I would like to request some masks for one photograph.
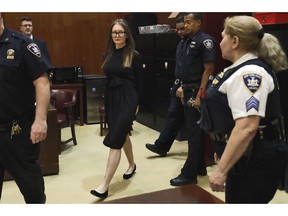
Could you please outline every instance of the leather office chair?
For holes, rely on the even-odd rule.
[[[77,143],[75,131],[75,111],[77,99],[77,90],[65,89],[55,89],[51,90],[51,104],[56,108],[57,112],[57,124],[58,132],[59,154],[61,154],[61,146],[62,144],[66,144],[71,141],[73,141],[74,145],[77,145]],[[71,130],[72,138],[68,139],[69,140],[63,141],[61,139],[61,129],[65,128],[70,126]]]

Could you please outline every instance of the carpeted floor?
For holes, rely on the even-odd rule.
[[[102,144],[104,137],[99,137],[99,124],[76,126],[76,130],[78,145],[73,147],[70,143],[63,147],[62,153],[59,157],[60,171],[58,175],[45,176],[47,204],[90,204],[99,202],[100,201],[89,193],[91,189],[95,189],[102,180],[105,170],[108,153],[108,148]],[[135,159],[137,166],[136,174],[130,180],[125,180],[121,177],[127,168],[127,161],[124,152],[123,152],[118,170],[116,172],[109,189],[109,196],[104,200],[106,201],[139,194],[170,188],[173,188],[168,181],[178,175],[187,157],[187,144],[185,141],[181,142],[175,141],[170,152],[165,158],[159,157],[149,151],[145,148],[145,143],[153,143],[159,135],[159,133],[135,121],[131,138],[132,141]],[[19,204],[24,203],[23,198],[18,189],[14,181],[5,181],[3,187],[2,198],[0,204]],[[208,185],[208,176],[204,177],[198,177],[198,185],[224,201],[224,193],[215,193],[211,191]],[[278,191],[271,203],[284,203],[288,204],[288,194],[284,191]],[[70,136],[70,131],[68,128],[63,131],[63,138]],[[207,167],[209,176],[214,167]]]

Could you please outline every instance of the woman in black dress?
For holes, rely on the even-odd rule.
[[[106,171],[103,182],[96,189],[89,192],[96,197],[104,198],[108,196],[109,185],[118,167],[120,160],[122,146],[128,160],[129,166],[123,176],[124,179],[128,179],[132,177],[136,169],[136,165],[134,160],[131,141],[129,135],[136,114],[138,110],[139,98],[142,86],[140,55],[135,50],[135,45],[133,37],[126,21],[122,19],[117,19],[112,24],[110,30],[110,34],[106,51],[105,59],[102,67],[107,77],[107,83],[105,93],[105,108],[109,131],[103,142],[105,146],[110,148],[107,164]]]

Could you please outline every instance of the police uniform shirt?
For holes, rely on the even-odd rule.
[[[219,91],[227,95],[229,106],[232,112],[233,120],[243,117],[254,115],[265,117],[266,105],[268,94],[272,92],[274,88],[274,84],[273,79],[271,76],[264,68],[257,65],[247,65],[242,67],[235,72],[219,87]],[[248,53],[243,56],[236,62],[232,65],[224,70],[224,73],[231,68],[235,67],[248,60],[258,58],[254,54]]]
[[[39,78],[44,73],[51,69],[51,65],[48,63],[46,58],[42,58],[41,52],[38,46],[29,38],[18,32],[5,28],[3,33],[0,37],[0,123],[6,123],[28,112],[35,110],[35,89],[33,83],[33,81]]]
[[[210,62],[216,62],[216,50],[215,41],[213,37],[199,30],[193,37],[188,39],[185,44],[185,51],[182,56],[180,64],[181,68],[181,76],[180,78],[183,83],[200,82],[202,78],[202,75],[204,71],[204,64]]]
[[[187,36],[181,40],[178,44],[176,50],[176,56],[175,54],[176,59],[175,74],[175,79],[179,79],[181,75],[181,69],[180,71],[181,63],[181,59],[183,55],[185,52],[185,48],[186,44],[189,39],[189,37]]]

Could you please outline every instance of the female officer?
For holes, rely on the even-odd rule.
[[[217,167],[209,177],[210,188],[214,191],[225,191],[225,198],[227,203],[268,203],[273,197],[276,191],[287,160],[287,151],[281,136],[279,120],[280,114],[280,104],[278,83],[274,72],[278,72],[288,68],[286,57],[277,39],[270,34],[264,32],[261,25],[255,18],[248,16],[235,16],[226,18],[222,35],[222,40],[220,44],[223,58],[232,62],[232,65],[226,68],[213,79],[206,91],[203,100],[201,127],[209,132],[214,143],[216,153],[215,158]]]

